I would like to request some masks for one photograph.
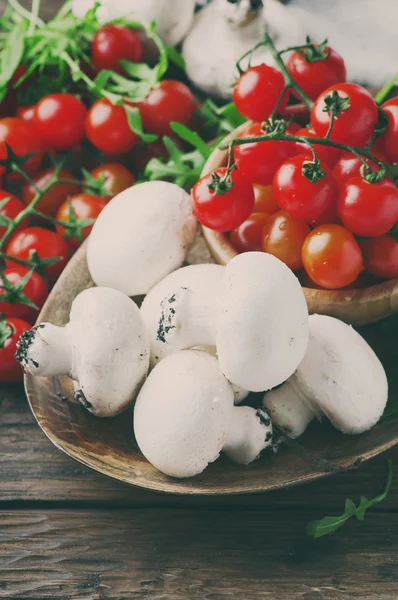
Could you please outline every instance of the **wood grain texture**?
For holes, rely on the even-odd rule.
[[[398,462],[398,447],[353,471],[289,490],[260,494],[237,496],[205,497],[188,497],[160,494],[138,489],[101,475],[76,462],[55,448],[44,436],[29,409],[22,387],[16,386],[0,387],[0,507],[29,506],[31,502],[68,506],[70,502],[76,507],[154,507],[193,508],[208,509],[224,507],[293,509],[299,507],[314,510],[318,508],[341,510],[347,495],[357,500],[361,493],[371,497],[381,492],[385,481],[387,457]],[[398,474],[394,477],[392,489],[386,501],[375,509],[396,509],[398,505]]]
[[[398,569],[396,546],[397,514],[369,514],[364,523],[351,522],[335,536],[318,540],[309,540],[304,533],[306,522],[314,516],[306,511],[273,512],[266,511],[217,510],[210,512],[160,510],[62,512],[58,511],[4,512],[0,514],[0,597],[9,600],[74,600],[130,600],[135,599],[168,600],[324,600],[372,599],[393,600],[397,599]]]

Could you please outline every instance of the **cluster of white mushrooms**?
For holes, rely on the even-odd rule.
[[[22,336],[17,356],[26,371],[37,376],[67,375],[73,379],[77,398],[88,411],[101,418],[118,414],[134,401],[134,431],[136,440],[145,457],[162,472],[172,477],[190,477],[200,473],[223,452],[238,464],[250,464],[272,443],[272,423],[292,437],[300,436],[313,418],[327,417],[338,430],[351,434],[360,433],[372,427],[381,418],[387,399],[387,379],[381,363],[363,338],[349,326],[334,318],[309,314],[299,281],[283,262],[266,253],[252,252],[239,255],[226,266],[203,264],[182,267],[197,228],[188,194],[176,185],[165,182],[150,182],[136,185],[115,197],[101,213],[88,240],[87,262],[95,287],[84,291],[73,301],[69,323],[63,328],[44,322]],[[261,409],[239,405],[250,392],[265,392]],[[146,294],[140,310],[130,297]]]

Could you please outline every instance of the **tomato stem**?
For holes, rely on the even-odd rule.
[[[392,79],[388,82],[385,85],[378,93],[375,97],[375,100],[377,104],[382,104],[389,94],[394,87],[394,86],[398,84],[398,73],[396,73]]]
[[[271,38],[267,32],[264,38],[264,44],[270,51],[277,65],[282,73],[284,77],[287,88],[293,89],[306,105],[309,110],[312,108],[313,102],[295,81],[290,74],[286,67],[284,62],[281,57],[282,52],[278,52]]]

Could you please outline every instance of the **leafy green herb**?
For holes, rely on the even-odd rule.
[[[26,28],[24,24],[16,26],[8,36],[1,52],[0,59],[0,101],[3,99],[7,91],[8,84],[17,68],[21,62],[24,51],[24,40],[26,33]]]
[[[129,125],[131,130],[142,139],[145,143],[149,143],[153,142],[158,139],[158,135],[148,133],[144,133],[139,108],[137,107],[133,107],[128,105],[124,105],[127,115]]]
[[[197,149],[206,160],[210,156],[210,152],[208,143],[204,141],[201,137],[197,132],[192,130],[186,126],[180,123],[176,122],[171,122],[170,125],[171,129],[184,141],[188,143]]]
[[[239,126],[245,122],[245,118],[238,112],[235,106],[232,102],[222,106],[218,107],[211,99],[207,99],[200,107],[196,114],[203,120],[205,127],[215,127],[215,135],[220,135],[234,131]]]
[[[364,521],[366,510],[383,501],[386,497],[391,487],[393,471],[392,468],[392,461],[388,460],[388,474],[384,491],[378,496],[370,500],[363,496],[361,498],[358,506],[349,498],[346,499],[344,513],[338,516],[327,516],[320,520],[310,522],[307,526],[306,530],[308,535],[315,538],[319,538],[334,532],[345,524],[347,520],[354,516],[359,520]]]

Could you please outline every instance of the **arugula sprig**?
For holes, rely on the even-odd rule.
[[[320,520],[309,522],[306,530],[308,535],[315,538],[319,538],[329,534],[333,533],[343,526],[350,518],[355,516],[358,520],[363,521],[367,510],[385,499],[391,487],[393,474],[392,461],[388,460],[388,473],[384,491],[381,494],[370,500],[364,496],[361,497],[358,506],[348,497],[345,502],[345,508],[343,514],[338,516],[327,516]]]
[[[170,158],[163,160],[159,158],[152,158],[147,165],[144,173],[146,178],[150,180],[167,180],[175,183],[184,188],[190,188],[199,178],[204,165],[213,150],[217,145],[218,141],[210,145],[202,139],[198,133],[179,123],[171,122],[171,129],[184,141],[194,148],[187,152],[182,151],[169,136],[163,136],[163,142]]]

